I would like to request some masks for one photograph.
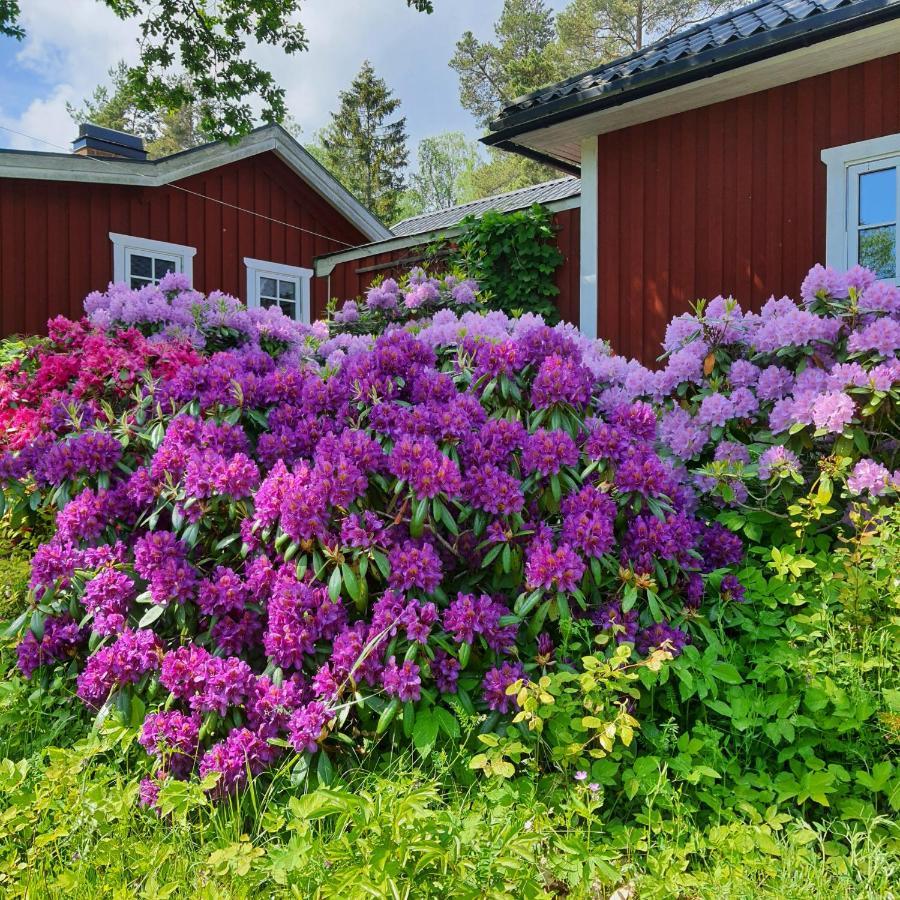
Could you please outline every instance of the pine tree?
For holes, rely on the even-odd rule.
[[[321,132],[322,162],[365,206],[384,221],[390,223],[396,219],[405,183],[405,171],[408,160],[406,117],[391,119],[400,107],[400,100],[394,96],[384,80],[377,77],[370,61],[366,61],[348,89],[339,94],[339,110],[331,114],[331,123]]]
[[[200,127],[201,116],[196,104],[189,101],[174,111],[163,109],[146,111],[138,106],[138,99],[128,79],[128,67],[123,60],[109,70],[110,84],[98,86],[79,108],[67,103],[67,112],[76,123],[88,122],[137,135],[143,138],[150,158],[158,158],[197,146],[214,138]]]

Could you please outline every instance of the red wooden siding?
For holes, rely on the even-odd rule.
[[[746,307],[757,309],[771,296],[797,295],[803,277],[813,264],[825,261],[826,171],[820,159],[821,149],[900,132],[900,53],[852,67],[599,136],[599,265],[598,330],[618,352],[650,362],[657,357],[667,321],[688,309],[695,299],[732,294]]]
[[[385,253],[377,253],[337,264],[330,274],[330,296],[341,302],[361,296],[376,277],[395,277],[408,271],[413,264],[428,265],[420,262],[416,263],[408,261],[425,256],[428,246],[402,248]],[[579,312],[580,248],[580,209],[576,208],[554,212],[553,221],[558,234],[557,243],[565,259],[557,271],[555,280],[560,292],[556,299],[561,318],[577,325]]]
[[[554,224],[557,230],[557,245],[563,255],[563,261],[556,273],[556,282],[559,292],[555,300],[562,320],[579,326],[580,280],[580,208],[558,211],[553,215]]]
[[[59,314],[79,318],[84,297],[93,290],[104,288],[113,277],[110,231],[196,247],[193,282],[200,291],[222,290],[246,300],[246,273],[244,257],[312,268],[314,257],[366,242],[366,237],[272,153],[265,153],[176,182],[178,186],[316,233],[312,235],[177,189],[173,186],[144,188],[136,186],[0,179],[0,334],[43,332],[47,319]],[[323,279],[312,279],[313,318],[322,313],[327,299],[327,286]]]

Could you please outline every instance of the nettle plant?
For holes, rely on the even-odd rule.
[[[26,676],[71,678],[87,707],[140,725],[140,743],[154,760],[143,798],[152,805],[166,786],[198,774],[205,788],[221,797],[290,754],[299,754],[295,773],[315,769],[326,781],[333,762],[386,742],[410,740],[426,754],[441,737],[458,738],[460,718],[481,717],[481,733],[542,731],[525,720],[535,712],[526,686],[559,671],[582,676],[579,722],[547,726],[574,746],[555,762],[569,764],[608,750],[612,737],[629,743],[636,723],[628,712],[639,690],[629,671],[655,668],[724,625],[744,589],[729,570],[743,558],[742,542],[724,527],[697,517],[697,497],[683,470],[657,453],[655,409],[645,403],[619,403],[601,419],[594,416],[601,347],[529,318],[443,312],[416,332],[394,329],[332,368],[248,348],[224,351],[149,383],[126,416],[102,416],[8,456],[2,465],[59,506],[54,537],[32,559],[31,607],[20,619],[19,667]]]
[[[900,485],[900,359],[900,289],[877,279],[873,272],[857,267],[844,274],[816,265],[802,283],[800,305],[786,297],[766,303],[760,313],[744,312],[735,300],[719,297],[697,306],[694,314],[678,316],[668,326],[665,341],[665,366],[657,373],[613,357],[604,363],[611,386],[601,396],[602,408],[637,398],[649,399],[661,408],[660,436],[671,453],[692,468],[702,493],[732,507],[765,510],[775,515],[789,514],[801,529],[830,527],[845,514],[848,503],[893,502]]]

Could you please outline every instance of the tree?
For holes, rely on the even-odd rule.
[[[553,13],[543,0],[505,0],[501,16],[494,26],[495,42],[480,42],[471,31],[465,31],[449,64],[460,76],[460,103],[486,126],[496,115],[499,108],[524,93],[553,81],[558,73],[551,49],[556,38]]]
[[[138,135],[143,138],[150,157],[157,158],[197,146],[213,138],[201,126],[202,117],[195,103],[188,103],[175,111],[161,110],[145,111],[139,107],[133,88],[128,78],[128,66],[123,60],[109,70],[111,85],[99,85],[79,108],[67,103],[67,111],[76,123],[89,122]]]
[[[504,0],[502,12],[494,27],[494,42],[479,42],[469,30],[460,38],[450,64],[459,74],[460,103],[485,127],[494,119],[502,108],[522,95],[562,79],[576,75],[644,46],[648,40],[657,40],[737,5],[741,0],[573,0],[556,17],[543,0]],[[558,176],[558,171],[517,156],[493,154],[491,160],[470,173],[467,189],[484,195],[512,190]]]
[[[616,57],[637,51],[652,41],[660,40],[740,5],[743,0],[573,0],[557,18],[557,65],[564,78],[597,66]]]
[[[467,201],[504,193],[561,177],[562,173],[552,168],[515,154],[489,148],[489,160],[465,172],[461,179],[461,192]]]
[[[391,119],[400,107],[400,100],[394,97],[384,80],[377,77],[370,62],[366,61],[348,89],[339,94],[339,110],[331,115],[331,123],[321,132],[322,162],[367,208],[386,222],[394,221],[405,184],[405,171],[408,160],[406,117]]]
[[[279,47],[289,55],[307,49],[306,31],[297,19],[302,0],[99,0],[123,20],[138,19],[140,29],[138,65],[128,68],[127,77],[137,108],[149,113],[159,109],[180,110],[192,103],[200,112],[199,128],[214,139],[245,134],[255,125],[254,100],[263,106],[259,117],[266,122],[281,121],[286,113],[284,89],[277,85],[273,76],[245,53],[248,40]],[[20,21],[22,0],[0,0],[0,35],[22,40],[26,33]],[[432,0],[406,0],[407,6],[428,13],[433,11]],[[183,78],[172,78],[177,71]]]
[[[404,211],[409,215],[449,208],[474,198],[467,195],[466,184],[467,175],[478,168],[481,163],[478,146],[469,141],[462,132],[454,131],[424,139],[419,143],[417,171],[410,177],[411,186],[404,203]]]

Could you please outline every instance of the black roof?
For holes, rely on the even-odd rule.
[[[567,199],[580,195],[581,185],[579,178],[567,177],[484,198],[468,203],[406,219],[392,226],[391,231],[398,237],[409,236],[452,227],[470,215],[479,216],[489,210],[508,212],[529,208],[535,204],[544,204]]]
[[[527,95],[506,106],[491,125],[492,133],[483,139],[487,144],[501,144],[510,137],[607,107],[614,106],[696,80],[896,18],[900,17],[900,0],[758,0],[756,2],[649,45],[632,54]]]

